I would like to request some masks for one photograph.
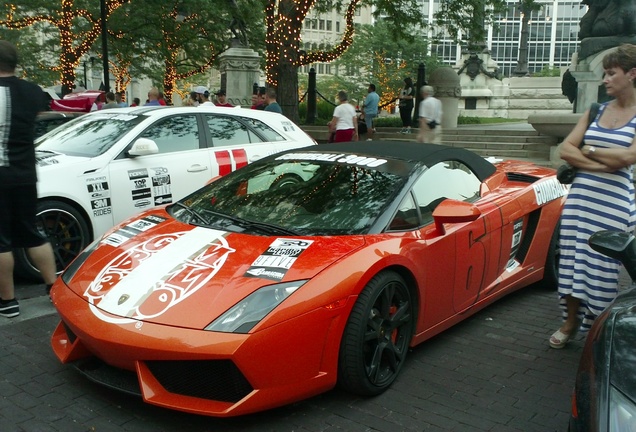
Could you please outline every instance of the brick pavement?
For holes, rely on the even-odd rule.
[[[337,390],[281,408],[241,418],[221,419],[192,415],[158,408],[143,403],[140,399],[104,388],[87,380],[71,367],[59,364],[49,347],[49,338],[57,322],[52,305],[43,296],[26,299],[31,291],[18,291],[24,313],[21,320],[0,320],[0,430],[4,432],[23,431],[195,431],[278,431],[320,432],[335,431],[426,431],[559,432],[567,430],[571,391],[582,344],[580,338],[562,350],[551,350],[546,341],[560,321],[555,292],[529,286],[501,300],[458,325],[412,350],[400,377],[388,391],[376,398],[360,398]]]

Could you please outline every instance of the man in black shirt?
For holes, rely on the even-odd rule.
[[[18,61],[17,49],[10,43],[0,39],[0,315],[11,318],[19,315],[19,306],[14,294],[13,272],[14,260],[12,252],[13,248],[26,248],[35,266],[40,270],[48,291],[56,278],[56,267],[51,245],[39,232],[36,226],[37,191],[36,184],[37,180],[34,144],[34,127],[37,113],[43,109],[44,98],[40,87],[16,77],[15,72]]]

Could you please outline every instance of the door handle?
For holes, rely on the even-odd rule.
[[[251,157],[250,156],[249,161],[250,163],[261,159],[262,158],[264,157],[260,155],[255,155]]]
[[[189,172],[199,172],[207,170],[208,168],[207,166],[199,165],[200,164],[196,164],[191,166],[186,170]]]

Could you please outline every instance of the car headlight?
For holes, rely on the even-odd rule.
[[[245,298],[224,313],[205,328],[205,330],[222,332],[243,333],[247,333],[270,312],[283,301],[304,284],[306,280],[298,281],[266,286],[256,291]]]
[[[609,432],[632,431],[636,430],[636,405],[622,393],[612,386],[610,390],[609,425]]]
[[[63,272],[61,276],[62,281],[67,285],[69,285],[69,283],[81,266],[92,252],[96,249],[101,239],[102,238],[98,238],[86,247],[67,267]]]

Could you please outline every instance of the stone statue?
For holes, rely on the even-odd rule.
[[[582,3],[590,6],[587,12],[581,19],[580,23],[579,40],[591,37],[624,36],[636,35],[636,0],[583,0]]]
[[[234,37],[234,39],[240,42],[240,44],[246,47],[248,46],[248,41],[246,29],[245,22],[241,16],[240,11],[237,4],[235,0],[227,0],[230,5],[230,11],[232,16],[232,20],[229,26],[230,30]]]

